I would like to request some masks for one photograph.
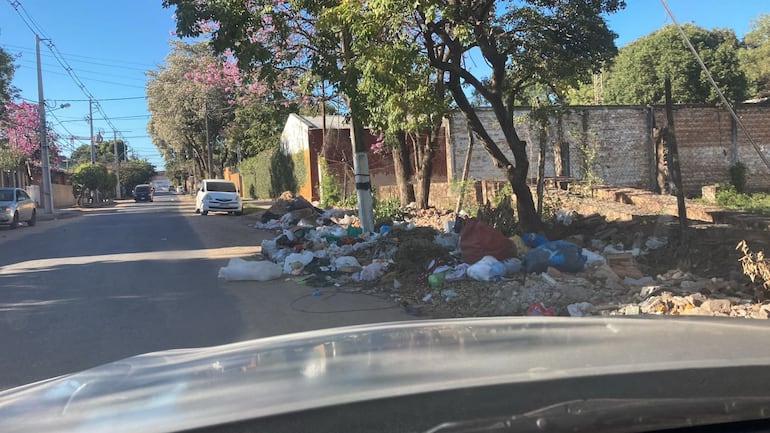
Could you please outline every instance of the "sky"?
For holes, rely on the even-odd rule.
[[[97,111],[94,103],[94,134],[101,132],[107,140],[115,135],[126,140],[133,155],[149,160],[159,170],[163,170],[163,160],[148,135],[146,125],[149,118],[144,91],[147,71],[157,69],[168,53],[175,26],[172,9],[163,9],[159,0],[0,0],[0,47],[17,57],[14,84],[24,99],[36,102],[38,98],[35,51],[35,33],[28,26],[36,27],[44,41],[40,44],[44,95],[50,108],[47,119],[62,138],[58,141],[66,156],[73,148],[89,143],[90,129],[86,119],[89,113],[89,95],[97,100],[102,112]],[[670,9],[679,23],[690,22],[705,28],[729,28],[734,30],[739,38],[750,29],[750,22],[761,14],[770,12],[770,0],[667,0]],[[615,43],[620,47],[671,22],[659,0],[626,0],[626,9],[608,17],[608,25],[619,36]],[[64,67],[52,54],[49,44],[54,45],[64,62]],[[66,67],[78,78],[73,80]],[[66,108],[56,108],[65,103],[71,104]]]

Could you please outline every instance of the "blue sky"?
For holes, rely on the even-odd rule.
[[[147,159],[159,169],[163,169],[163,161],[146,133],[146,123],[149,117],[144,98],[145,72],[157,68],[169,50],[170,33],[175,27],[172,10],[162,9],[160,0],[17,0],[20,6],[55,46],[91,95],[98,99],[103,111],[136,155]],[[55,59],[46,45],[41,44],[45,98],[51,106],[69,102],[70,107],[54,111],[48,118],[62,138],[72,135],[83,139],[59,140],[67,154],[73,147],[88,143],[89,127],[85,119],[89,110],[86,94]],[[750,21],[762,13],[770,13],[770,0],[667,0],[679,23],[690,22],[705,28],[732,28],[740,38],[750,27]],[[13,0],[0,0],[0,46],[18,57],[14,85],[20,89],[22,98],[38,101],[35,65],[35,36],[12,6]],[[619,36],[615,43],[621,46],[671,22],[659,0],[626,0],[626,9],[609,17],[609,25]],[[112,129],[100,113],[94,112],[94,130],[112,138]]]

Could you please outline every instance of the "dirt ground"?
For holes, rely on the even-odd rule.
[[[579,196],[558,190],[548,191],[549,200],[565,211],[572,211],[570,225],[551,220],[544,234],[551,240],[564,239],[599,253],[616,250],[635,252],[628,265],[637,273],[625,276],[623,268],[612,267],[612,272],[589,265],[584,272],[570,274],[548,269],[548,276],[523,274],[496,282],[466,280],[446,282],[438,291],[426,284],[424,276],[407,275],[397,291],[383,284],[375,285],[382,290],[393,292],[395,298],[420,314],[445,317],[542,313],[560,315],[581,315],[576,306],[582,303],[584,315],[611,314],[701,314],[767,318],[770,307],[764,301],[766,295],[743,275],[736,245],[744,239],[753,251],[770,251],[770,237],[766,228],[770,218],[727,211],[695,200],[686,200],[688,223],[686,229],[678,223],[676,197],[656,195],[645,191],[623,188],[597,191],[593,197]],[[454,221],[455,213],[436,209],[416,211],[412,223],[443,230],[448,221]],[[650,240],[666,242],[663,246],[645,247]],[[715,308],[713,300],[729,301]]]

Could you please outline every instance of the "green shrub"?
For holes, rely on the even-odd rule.
[[[747,169],[746,165],[739,161],[730,167],[729,172],[731,185],[734,186],[735,190],[739,193],[745,193],[746,189],[746,181]]]
[[[731,185],[719,187],[716,194],[716,200],[718,205],[730,209],[737,209],[766,214],[770,214],[770,194],[762,193],[747,194],[738,192],[734,185]]]
[[[304,162],[304,158],[300,153],[299,157],[285,155],[277,149],[271,149],[263,152],[255,156],[242,161],[240,169],[243,180],[243,187],[248,193],[251,198],[275,198],[285,191],[297,192],[299,183],[298,176],[303,180],[306,175],[304,165],[295,163],[295,161]],[[299,174],[294,171],[298,164],[301,168]]]

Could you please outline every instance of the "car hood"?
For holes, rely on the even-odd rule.
[[[0,392],[0,431],[175,431],[347,403],[476,386],[543,381],[567,377],[584,377],[632,371],[660,371],[684,368],[770,365],[770,346],[755,343],[765,341],[770,330],[766,322],[744,320],[612,318],[541,318],[518,317],[401,322],[338,328],[267,338],[207,348],[171,350],[137,356],[88,370]]]
[[[16,202],[12,201],[0,201],[0,207],[11,207],[15,206]]]

